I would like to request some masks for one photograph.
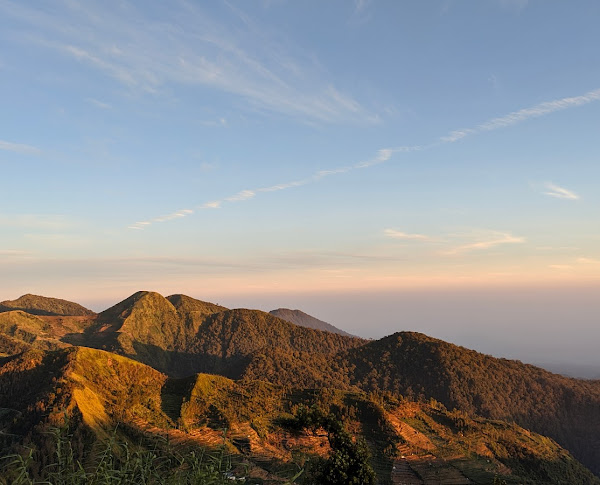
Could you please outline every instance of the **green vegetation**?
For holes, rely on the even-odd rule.
[[[25,444],[45,449],[44,431],[61,420],[56,410],[65,408],[76,425],[74,435],[84,447],[105,439],[118,422],[121,430],[145,436],[165,435],[187,446],[216,447],[223,439],[229,453],[245,461],[258,480],[268,480],[292,475],[311,463],[324,463],[319,457],[336,457],[336,468],[371,455],[368,461],[380,483],[390,483],[392,466],[421,478],[492,483],[495,474],[508,483],[599,483],[559,443],[595,472],[600,474],[600,382],[565,378],[517,361],[497,359],[416,333],[402,332],[374,342],[300,327],[258,310],[232,310],[177,294],[165,299],[157,293],[139,292],[95,317],[34,315],[21,311],[0,312],[0,449],[7,452]],[[333,415],[342,425],[337,443],[317,434],[288,435],[283,423],[301,407],[316,406],[326,416]],[[107,349],[111,352],[79,347],[59,348],[71,344]],[[519,426],[547,434],[551,439],[529,432]]]
[[[312,474],[317,483],[324,485],[375,485],[375,473],[370,463],[370,453],[364,439],[353,440],[352,437],[344,427],[341,421],[332,414],[325,414],[314,404],[311,408],[299,407],[294,418],[288,421],[288,425],[296,430],[311,429],[315,432],[319,427],[326,431],[331,450],[330,455],[326,460],[320,460],[313,466]]]
[[[34,461],[41,460],[32,449],[25,453],[6,456],[0,466],[0,485],[85,485],[92,484],[115,485],[128,484],[177,485],[181,484],[208,485],[228,484],[234,479],[243,483],[249,483],[243,478],[234,474],[230,458],[223,449],[212,453],[201,450],[182,452],[164,442],[149,448],[131,445],[127,440],[118,440],[116,431],[103,443],[98,444],[91,460],[81,460],[74,448],[73,437],[69,430],[69,424],[66,420],[63,426],[50,428],[51,442],[53,449],[51,456],[43,457],[48,463],[44,468],[35,472]]]
[[[515,422],[524,427],[549,436],[568,449],[580,460],[596,473],[600,472],[600,381],[586,381],[567,378],[521,362],[495,358],[416,333],[405,332],[395,334],[350,351],[339,357],[340,367],[348,375],[351,383],[365,390],[389,391],[416,400],[436,399],[450,409],[459,409],[469,414]]]

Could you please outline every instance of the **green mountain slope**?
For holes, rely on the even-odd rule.
[[[181,377],[198,372],[209,372],[218,373],[231,377],[238,377],[256,354],[275,349],[285,352],[301,351],[321,355],[330,355],[363,344],[362,340],[300,327],[258,310],[228,310],[222,307],[180,295],[165,298],[154,292],[139,292],[98,315],[95,330],[82,342],[86,345],[114,351],[145,363],[167,374]]]
[[[350,382],[363,389],[388,390],[415,399],[420,397],[434,398],[451,409],[455,408],[494,419],[513,420],[522,426],[550,436],[570,450],[595,473],[600,474],[600,381],[589,381],[566,378],[518,361],[495,358],[416,333],[401,332],[350,351],[340,359],[348,373]]]
[[[114,354],[94,349],[73,347],[51,352],[31,350],[0,365],[0,440],[4,452],[23,442],[36,447],[38,456],[43,457],[48,445],[47,425],[62,423],[65,413],[70,416],[70,436],[84,464],[93,457],[97,441],[106,439],[119,422],[119,438],[152,447],[155,439],[168,436],[171,445],[180,447],[217,446],[224,442],[235,463],[245,463],[239,470],[256,483],[278,483],[300,467],[310,470],[310,464],[327,457],[331,450],[327,435],[320,429],[298,428],[291,425],[300,410],[312,408],[335,417],[351,435],[365,437],[371,456],[371,463],[381,484],[406,483],[407,475],[415,483],[462,484],[490,484],[497,474],[509,484],[525,483],[552,484],[566,483],[599,484],[598,480],[553,441],[525,430],[516,425],[476,418],[459,411],[449,412],[438,403],[420,404],[391,397],[344,392],[333,389],[309,390],[278,386],[261,381],[234,381],[219,376],[202,374],[185,379],[169,378],[148,366]],[[312,483],[308,470],[300,483]],[[3,437],[12,437],[9,445]]]
[[[0,313],[0,350],[6,357],[33,348],[54,348],[69,343],[104,349],[132,358],[172,377],[184,378],[200,372],[217,374],[246,383],[262,381],[285,388],[334,388],[341,391],[389,393],[413,401],[425,402],[433,398],[449,409],[457,409],[469,415],[511,422],[551,437],[574,454],[578,459],[596,473],[600,473],[600,382],[565,378],[521,362],[495,358],[413,332],[401,332],[376,341],[369,341],[297,326],[267,313],[244,309],[231,310],[182,295],[174,295],[167,298],[153,292],[139,292],[95,317],[34,316],[16,311]],[[175,402],[186,397],[176,392]]]
[[[62,335],[69,333],[59,324],[55,324],[47,318],[26,313],[20,310],[16,310],[0,313],[0,356],[7,356],[17,354],[31,348],[48,349],[56,349],[69,346],[60,340],[59,335],[63,329]]]

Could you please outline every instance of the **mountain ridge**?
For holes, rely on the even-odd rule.
[[[44,341],[43,327],[52,329],[51,337],[61,344],[72,343],[108,350],[148,365],[172,378],[183,378],[199,372],[217,374],[244,382],[266,381],[274,385],[301,389],[328,388],[348,392],[359,392],[398,396],[413,401],[425,402],[432,399],[451,410],[456,409],[469,415],[514,422],[526,428],[549,436],[568,449],[595,473],[600,473],[600,382],[566,378],[522,362],[493,357],[415,332],[400,332],[372,341],[302,327],[261,311],[245,309],[229,309],[181,295],[172,295],[166,298],[157,293],[141,291],[132,295],[89,320],[85,317],[34,316],[41,322],[31,327],[17,311],[0,314],[8,323],[0,327],[0,345],[4,337],[10,349],[17,331],[24,332],[16,353],[25,351],[36,342],[27,342],[29,333]],[[53,330],[58,318],[63,318],[65,327],[57,333]]]

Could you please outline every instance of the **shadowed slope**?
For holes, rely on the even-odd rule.
[[[196,353],[213,356],[215,367],[202,369],[206,372],[220,373],[235,378],[240,377],[245,371],[248,364],[257,356],[269,356],[277,353],[292,356],[301,353],[332,357],[338,352],[365,344],[364,340],[306,328],[300,327],[258,310],[237,309],[222,312],[212,315],[201,328],[194,346],[192,350]]]

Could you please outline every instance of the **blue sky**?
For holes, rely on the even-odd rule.
[[[239,2],[0,2],[0,166],[4,177],[0,197],[0,288],[7,299],[31,292],[73,299],[99,308],[142,288],[226,301],[269,295],[269,303],[294,302],[294,295],[442,290],[446,288],[597,287],[600,282],[599,166],[600,104],[600,3],[593,1],[568,2],[532,0],[297,2],[274,0]]]

